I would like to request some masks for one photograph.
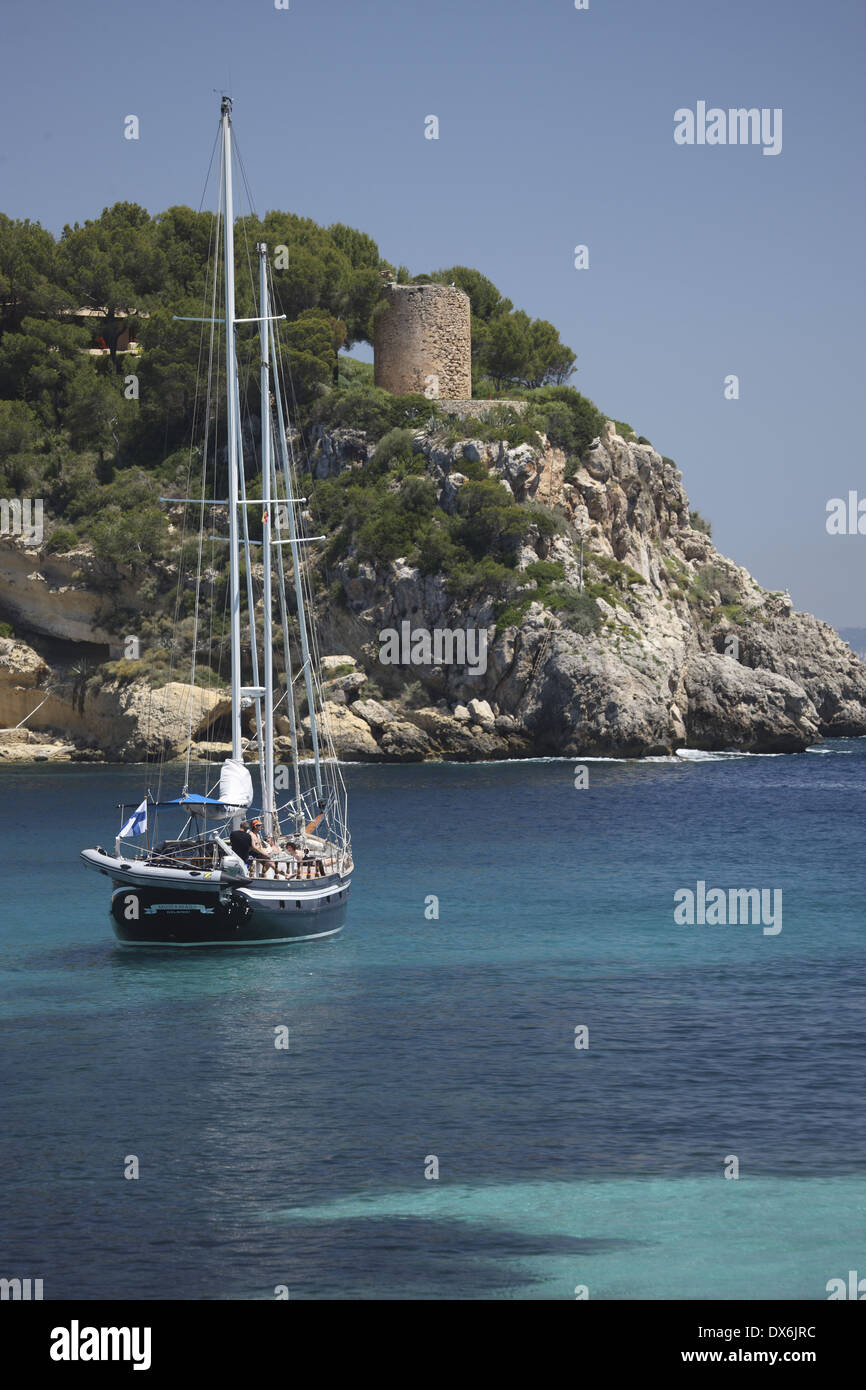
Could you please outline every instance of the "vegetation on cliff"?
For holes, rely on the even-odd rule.
[[[175,622],[171,614],[179,520],[158,499],[187,490],[200,461],[189,447],[202,406],[196,392],[204,345],[201,325],[176,321],[174,315],[201,315],[214,229],[213,216],[178,206],[152,218],[136,204],[118,203],[83,225],[66,226],[58,240],[37,224],[0,216],[0,495],[44,499],[47,552],[61,555],[82,547],[98,561],[87,580],[111,594],[120,571],[133,577],[143,609],[154,679],[166,680],[166,648]],[[446,573],[452,594],[490,593],[505,614],[518,586],[515,566],[527,534],[555,525],[542,510],[530,516],[477,461],[461,465],[468,482],[453,513],[445,511],[412,443],[412,429],[434,430],[446,449],[464,437],[537,445],[542,434],[576,463],[603,425],[604,415],[566,383],[576,358],[549,323],[531,320],[478,271],[460,265],[415,278],[457,283],[468,292],[472,306],[474,390],[483,397],[502,392],[526,399],[522,412],[504,404],[482,419],[447,416],[425,396],[394,397],[372,385],[372,370],[339,351],[372,337],[372,318],[383,281],[410,277],[383,260],[371,237],[343,225],[321,228],[309,219],[273,211],[260,221],[248,219],[238,240],[238,313],[255,313],[247,254],[261,238],[275,251],[275,289],[286,320],[279,329],[290,364],[295,421],[309,447],[325,430],[355,429],[377,448],[367,466],[324,481],[305,480],[314,514],[332,537],[321,562],[327,582],[335,561],[386,562],[402,554],[427,574]],[[547,579],[538,593],[561,604],[576,624],[595,621],[568,586]],[[253,417],[258,407],[258,354],[250,336],[250,351],[240,353],[243,391]],[[192,591],[181,586],[175,642],[187,647],[192,632]],[[200,660],[218,667],[225,626],[217,621]],[[217,599],[226,586],[225,557],[216,553],[208,559]],[[258,491],[253,438],[246,452],[250,496]],[[217,462],[224,431],[213,433]],[[193,557],[186,542],[181,564],[188,568]]]

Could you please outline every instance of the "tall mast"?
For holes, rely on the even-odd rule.
[[[263,690],[259,683],[259,670],[255,616],[255,606],[250,545],[246,486],[244,472],[242,467],[239,474],[240,508],[245,564],[247,604],[250,633],[250,662],[253,685],[249,687],[241,686],[241,700],[252,698],[255,708],[255,712],[260,780],[263,796],[265,789],[265,758],[262,731],[263,720],[262,709]],[[243,430],[239,414],[237,426],[241,458],[243,460]]]
[[[281,393],[279,388],[276,393],[279,439],[287,503],[287,514],[292,561],[304,679],[307,698],[314,758],[314,767],[316,786],[319,799],[323,797],[319,744],[304,598],[301,577],[297,529],[295,524],[294,499],[286,438],[286,430],[281,401]]]
[[[265,835],[273,834],[274,791],[274,707],[273,690],[271,509],[270,351],[270,309],[267,282],[267,244],[259,243],[259,275],[261,365],[261,455],[263,514],[263,622],[265,707],[264,718],[263,817]]]
[[[235,321],[234,221],[232,179],[231,98],[223,96],[221,108],[224,203],[225,311],[227,394],[229,538],[231,666],[231,726],[232,758],[242,758],[241,737],[241,693],[240,601],[238,523],[238,423],[239,407],[236,360]]]

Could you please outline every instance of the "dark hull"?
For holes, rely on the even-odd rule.
[[[335,882],[331,892],[311,897],[299,888],[294,894],[285,888],[269,893],[256,892],[254,901],[243,892],[177,891],[160,887],[118,886],[112,894],[111,914],[117,940],[127,946],[227,946],[294,943],[335,935],[344,927],[348,905],[349,887]]]

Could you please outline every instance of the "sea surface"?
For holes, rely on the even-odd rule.
[[[143,768],[75,765],[10,766],[2,770],[0,1098],[0,1277],[43,1278],[45,1298],[234,1299],[436,1299],[634,1299],[825,1299],[828,1279],[866,1272],[866,1189],[864,819],[866,740],[835,741],[796,757],[698,756],[638,762],[587,760],[588,787],[575,787],[575,763],[556,760],[487,765],[346,766],[357,868],[346,932],[332,940],[270,949],[142,952],[116,946],[108,913],[109,885],[79,865],[80,848],[114,842],[119,803],[141,800]],[[769,935],[761,925],[677,925],[673,894],[702,881],[710,887],[781,889],[782,931]],[[274,1046],[286,1026],[289,1049]]]

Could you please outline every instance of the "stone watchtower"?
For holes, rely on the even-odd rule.
[[[459,288],[436,283],[401,285],[393,283],[384,288],[375,321],[374,338],[374,384],[395,394],[420,393],[432,398],[469,400],[472,394],[470,304],[469,296]]]

